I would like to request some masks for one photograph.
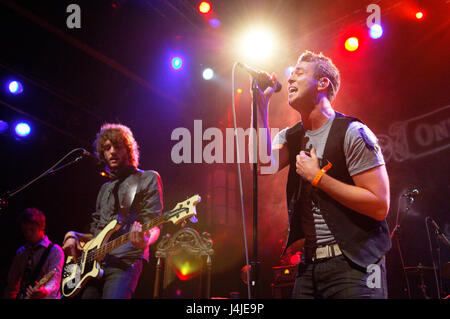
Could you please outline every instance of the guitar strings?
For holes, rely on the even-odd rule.
[[[84,257],[86,256],[85,264],[90,264],[97,260],[101,257],[105,255],[118,243],[122,244],[126,242],[129,238],[130,232],[117,238],[112,241],[105,244],[105,245],[98,248],[94,248],[87,251],[82,251],[81,257],[76,264],[75,272],[82,269]],[[143,226],[143,230],[144,232],[165,222],[163,221],[171,219],[165,216],[169,213],[163,213],[162,215],[155,218],[148,223]],[[187,208],[178,208],[170,211],[171,215],[177,214],[187,210],[188,211],[190,210]],[[66,271],[66,266],[64,266],[64,274]]]
[[[130,232],[117,238],[112,241],[105,244],[105,245],[98,248],[95,248],[88,250],[86,258],[86,263],[91,263],[108,253],[111,250],[118,244],[122,244],[129,240],[128,239]],[[162,223],[165,218],[163,213],[163,215],[157,217],[147,224],[142,227],[144,232],[156,226],[157,225]],[[179,208],[171,211],[172,214],[177,213],[188,210],[187,208]]]

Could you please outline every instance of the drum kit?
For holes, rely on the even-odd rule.
[[[419,278],[419,282],[418,286],[422,293],[425,299],[430,299],[426,292],[426,287],[424,279],[427,277],[433,277],[437,269],[433,267],[427,266],[423,266],[419,264],[418,266],[410,267],[405,267],[404,269],[407,275],[410,276]],[[443,279],[450,279],[450,262],[446,262],[448,263],[443,264],[440,270],[440,274]],[[450,295],[448,295],[442,299],[450,299]]]

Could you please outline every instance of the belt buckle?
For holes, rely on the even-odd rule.
[[[316,248],[315,256],[314,259],[316,260],[325,258],[329,257],[328,250],[328,246],[323,246],[325,247],[320,247]]]

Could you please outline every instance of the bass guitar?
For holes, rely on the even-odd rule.
[[[121,227],[118,220],[112,220],[96,237],[83,245],[81,254],[76,263],[72,256],[67,257],[63,270],[61,288],[63,296],[71,298],[78,294],[89,279],[94,278],[98,278],[103,275],[103,271],[100,266],[102,261],[108,253],[130,241],[130,232],[109,241],[111,235],[118,231]],[[200,195],[195,195],[188,199],[175,205],[173,209],[150,221],[149,223],[142,225],[142,232],[145,232],[164,223],[170,222],[177,224],[196,215],[196,206],[201,200]]]

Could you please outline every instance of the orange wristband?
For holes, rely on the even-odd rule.
[[[311,184],[312,184],[312,186],[316,187],[320,180],[323,176],[332,166],[332,165],[329,161],[328,164],[321,169],[317,174]]]

